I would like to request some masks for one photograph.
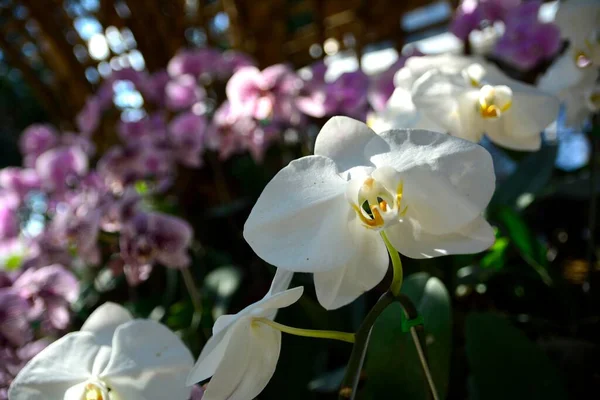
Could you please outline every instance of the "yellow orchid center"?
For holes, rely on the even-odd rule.
[[[103,382],[96,379],[94,379],[87,382],[85,386],[84,392],[81,400],[113,400],[110,395],[109,390]]]
[[[88,384],[85,391],[84,400],[107,400],[109,399],[104,399],[101,389],[92,384]]]
[[[510,109],[512,105],[512,93],[511,89],[505,86],[497,86],[485,85],[480,89],[478,101],[477,105],[479,113],[484,119],[496,119],[500,118],[502,114]]]
[[[373,229],[381,229],[392,224],[396,223],[406,214],[407,206],[402,207],[403,187],[402,181],[392,190],[371,175],[363,180],[356,197],[350,199],[350,203],[363,225],[368,228]],[[391,173],[386,169],[379,169],[379,175]]]

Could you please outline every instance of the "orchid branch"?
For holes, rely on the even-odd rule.
[[[315,330],[298,328],[292,327],[275,322],[267,318],[259,317],[261,318],[254,318],[254,322],[264,323],[282,332],[298,336],[337,340],[351,343],[355,343],[355,334],[351,333],[337,331]]]
[[[389,254],[392,262],[393,272],[393,279],[390,288],[391,291],[394,296],[399,296],[403,281],[403,269],[401,260],[398,252],[393,246],[390,242],[384,230],[380,232],[381,236],[385,244]]]

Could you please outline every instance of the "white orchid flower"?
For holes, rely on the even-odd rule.
[[[491,156],[483,147],[451,136],[424,130],[393,130],[377,135],[363,123],[346,117],[334,117],[325,124],[317,137],[314,156],[307,156],[294,161],[280,171],[266,187],[254,207],[244,227],[244,237],[256,253],[268,262],[284,270],[313,273],[318,301],[327,309],[335,309],[347,304],[380,282],[388,270],[388,254],[380,232],[384,231],[390,242],[400,253],[413,258],[429,258],[443,255],[480,252],[490,246],[494,240],[492,229],[480,215],[494,192],[495,180]]]
[[[569,46],[563,55],[559,57],[537,82],[537,86],[542,90],[557,95],[566,107],[566,124],[570,126],[581,126],[590,114],[588,89],[594,85],[598,77],[598,69],[600,65],[600,3],[596,0],[573,0],[566,2],[561,2],[554,21],[559,27],[563,38],[569,40]]]
[[[261,300],[247,307],[235,315],[223,315],[216,320],[213,329],[213,335],[207,342],[187,379],[187,384],[192,385],[213,376],[205,389],[203,400],[241,400],[252,399],[262,392],[273,375],[279,356],[281,345],[281,332],[273,327],[260,321],[260,319],[273,320],[278,309],[286,307],[296,302],[301,297],[303,290],[302,286],[287,290],[293,273],[278,269],[268,294]]]
[[[490,71],[477,63],[465,68],[462,74],[449,74],[441,70],[432,70],[421,77],[413,86],[412,97],[416,107],[450,134],[478,143],[485,133],[496,144],[509,149],[534,151],[541,147],[541,132],[557,117],[560,104],[558,99],[531,86],[512,80],[496,69]]]
[[[127,310],[114,303],[105,303],[92,313],[80,331],[70,333],[50,345],[31,360],[19,373],[9,388],[9,399],[14,400],[154,400],[172,399],[188,400],[192,389],[185,386],[185,379],[193,363],[193,356],[179,338],[163,325],[151,320],[134,320]]]
[[[406,62],[405,66],[398,71],[394,78],[395,89],[384,110],[370,118],[369,125],[374,131],[381,132],[395,128],[414,128],[438,131],[444,131],[443,127],[418,109],[413,102],[412,97],[413,84],[426,73],[432,70],[440,70],[449,75],[463,75],[469,79],[467,68],[475,63],[485,66],[489,74],[498,70],[481,59],[474,57],[467,57],[448,54],[443,55],[410,57]],[[480,76],[474,76],[473,79],[480,79]]]
[[[571,0],[569,1],[561,2],[557,11],[554,22],[559,26],[562,37],[569,40],[571,53],[573,62],[584,68],[593,65],[597,68],[600,64],[600,3],[596,0]]]

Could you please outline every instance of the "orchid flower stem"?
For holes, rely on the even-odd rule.
[[[424,328],[425,327],[421,324],[410,327],[410,333],[418,355],[423,372],[425,376],[429,391],[433,400],[439,400],[439,396],[429,368],[426,351],[426,346]],[[416,308],[408,296],[400,294],[401,295],[396,296],[396,300],[401,303],[402,307],[403,307],[404,317],[410,320],[416,320],[419,316]]]
[[[371,310],[361,325],[356,334],[356,339],[339,393],[338,400],[353,400],[355,397],[361,371],[373,326],[380,315],[389,305],[396,301],[401,304],[403,311],[403,317],[408,320],[406,324],[409,328],[410,334],[416,349],[425,378],[431,400],[440,400],[429,367],[426,350],[424,329],[415,306],[407,296],[400,294],[395,296],[391,291],[387,291],[379,300]]]
[[[355,336],[355,342],[342,383],[340,389],[338,399],[342,400],[349,399],[354,399],[359,380],[360,374],[366,353],[372,329],[378,317],[389,305],[395,301],[393,294],[388,290],[378,301],[365,318]]]
[[[355,334],[351,333],[335,331],[316,330],[304,329],[292,327],[275,322],[267,318],[254,318],[254,322],[264,323],[282,332],[298,336],[307,337],[330,339],[353,343],[355,342]]]
[[[402,263],[398,252],[393,246],[390,242],[385,233],[385,231],[381,231],[381,236],[383,239],[389,254],[391,258],[393,269],[393,279],[390,288],[391,291],[394,296],[399,296],[403,281],[403,272]]]
[[[202,305],[200,292],[198,290],[195,284],[194,279],[191,273],[189,268],[182,268],[181,271],[184,281],[187,290],[190,296],[197,318],[201,318],[203,310]]]
[[[595,283],[592,275],[594,274],[596,222],[597,216],[597,209],[598,201],[597,196],[598,162],[598,153],[600,150],[600,140],[598,136],[598,131],[600,131],[600,111],[592,116],[592,129],[590,134],[591,152],[589,166],[590,164],[590,194],[588,224],[588,228],[587,259],[589,267],[587,281],[589,287],[598,290],[593,284]]]

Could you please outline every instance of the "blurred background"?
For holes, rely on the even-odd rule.
[[[78,327],[95,307],[105,301],[119,301],[140,317],[157,319],[179,333],[197,356],[216,317],[237,311],[266,293],[274,270],[252,252],[241,236],[246,217],[267,182],[292,159],[311,154],[315,136],[330,115],[345,114],[365,121],[382,109],[394,89],[393,76],[409,56],[441,54],[480,54],[515,78],[533,84],[561,52],[546,57],[525,70],[487,51],[490,24],[461,38],[449,30],[459,2],[372,0],[0,0],[0,167],[7,171],[0,181],[0,211],[10,209],[13,233],[0,230],[0,290],[13,286],[26,270],[59,264],[77,280],[76,295],[55,294],[68,300],[68,322],[42,329],[48,316],[35,316],[30,340],[52,339]],[[423,314],[432,322],[427,344],[446,399],[588,399],[600,392],[600,269],[594,232],[596,220],[598,125],[564,126],[560,120],[539,151],[530,153],[502,149],[483,139],[493,156],[499,184],[487,217],[497,229],[497,243],[483,254],[424,260],[403,259],[408,284],[422,291],[430,275],[439,278],[447,289]],[[351,349],[347,344],[285,336],[277,371],[260,398],[334,399]],[[311,103],[298,110],[285,109],[287,99],[279,97],[268,117],[234,122],[225,111],[228,79],[241,67],[254,64],[259,70],[282,63],[294,97],[315,98],[310,86],[322,77],[337,105],[325,111]],[[423,382],[409,342],[392,335],[397,328],[377,331],[371,362],[361,380],[361,399],[426,398]],[[354,331],[392,278],[388,276],[375,290],[340,310],[327,312],[317,303],[310,277],[299,273],[294,282],[304,285],[308,295],[278,316],[282,323],[306,328]],[[182,274],[159,257],[161,238],[168,242],[178,226],[149,234],[153,213],[171,216],[191,228],[189,273]],[[132,264],[125,246],[146,233],[153,241],[145,263]],[[540,23],[551,23],[559,4],[548,1],[539,8]],[[12,371],[0,369],[0,386],[7,386],[25,357],[17,361],[11,352]],[[128,215],[132,206],[146,214],[145,223],[131,222]],[[6,354],[27,344],[0,341]],[[162,139],[146,141],[158,131],[166,131],[168,149]],[[22,167],[37,171],[35,178],[9,167]],[[78,152],[42,157],[44,151]],[[144,249],[136,242],[138,262]],[[201,138],[185,135],[202,130]]]

